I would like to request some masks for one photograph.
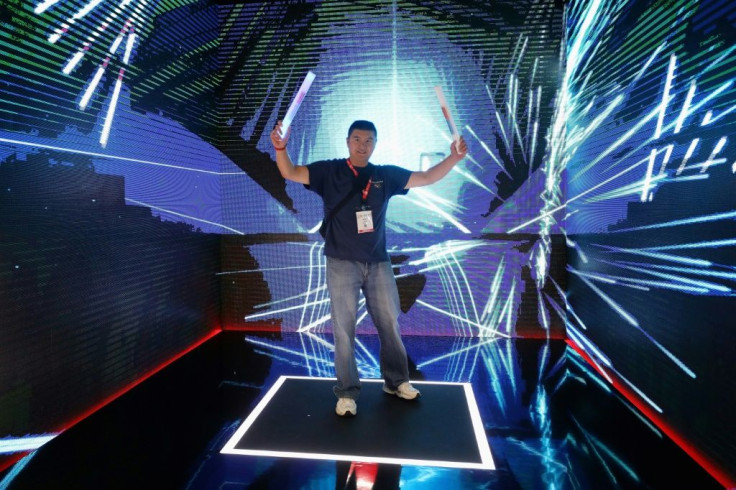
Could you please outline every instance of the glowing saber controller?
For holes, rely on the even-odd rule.
[[[282,122],[281,133],[281,138],[285,137],[289,127],[294,118],[312,83],[316,76],[312,71],[309,71],[304,79],[285,116]]]
[[[442,111],[452,135],[453,140],[457,149],[457,143],[459,139],[459,133],[452,117],[449,107],[445,98],[441,86],[435,86],[435,91],[439,100]]]

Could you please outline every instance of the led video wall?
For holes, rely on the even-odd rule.
[[[677,441],[706,456],[699,461],[714,474],[736,474],[736,427],[729,409],[736,401],[734,295],[736,284],[736,155],[733,138],[736,128],[736,88],[734,84],[736,6],[730,1],[661,2],[647,1],[573,2],[568,13],[567,67],[561,96],[566,102],[567,133],[560,161],[568,186],[564,202],[549,212],[564,220],[570,246],[568,335],[598,366],[616,374],[622,389],[645,411],[672,429]]]
[[[214,119],[212,93],[193,106],[193,96],[183,81],[191,72],[208,70],[206,51],[196,61],[176,52],[189,42],[214,47],[217,37],[217,16],[213,9],[209,21],[179,30],[190,6],[145,1],[3,1],[0,11],[0,301],[0,468],[4,458],[41,445],[80,417],[219,329],[219,236],[220,208],[219,161],[208,126],[186,128],[180,121]]]
[[[10,0],[0,4],[0,287],[0,437],[54,432],[76,415],[209,334],[216,327],[322,334],[330,330],[319,223],[323,213],[317,195],[279,176],[268,136],[310,69],[317,76],[293,124],[289,152],[298,164],[347,155],[344,137],[353,119],[370,119],[378,126],[378,144],[372,160],[421,171],[447,155],[451,140],[433,88],[440,85],[471,152],[444,181],[394,199],[389,210],[388,243],[399,286],[404,334],[471,336],[562,337],[564,332],[598,364],[615,372],[642,403],[707,452],[717,465],[734,467],[736,434],[726,409],[734,404],[732,320],[736,236],[734,190],[734,5],[724,0],[569,2],[565,12],[558,1],[298,1]],[[360,332],[372,332],[370,320],[361,308]]]
[[[316,76],[291,127],[289,153],[296,164],[347,156],[346,139],[350,122],[364,118],[377,124],[378,137],[372,163],[398,165],[413,171],[424,170],[449,155],[451,138],[434,87],[442,87],[454,118],[470,148],[468,157],[440,182],[392,199],[388,209],[387,242],[398,281],[403,313],[401,323],[404,334],[557,337],[563,336],[564,241],[554,223],[514,229],[540,214],[544,206],[545,173],[541,170],[547,152],[560,74],[562,43],[562,9],[552,1],[518,2],[459,2],[445,5],[429,1],[331,2],[258,2],[221,4],[218,11],[223,28],[218,57],[222,82],[217,94],[220,122],[217,145],[224,155],[221,186],[223,226],[229,231],[223,238],[223,327],[321,333],[329,331],[329,302],[324,284],[324,258],[318,230],[323,214],[320,198],[299,184],[284,181],[276,169],[269,133],[284,114],[309,70]],[[373,332],[371,321],[361,305],[358,331]],[[547,199],[559,199],[561,188],[557,182]]]
[[[561,7],[551,0],[441,3],[425,1],[359,2],[314,1],[240,2],[124,0],[12,0],[0,4],[0,251],[0,437],[6,437],[2,453],[31,449],[66,427],[77,417],[203,339],[218,327],[319,333],[330,332],[321,240],[316,230],[323,213],[316,195],[301,186],[284,182],[276,170],[267,134],[284,112],[309,69],[317,75],[292,127],[290,153],[297,163],[344,156],[347,127],[356,118],[370,119],[378,126],[378,146],[372,161],[421,170],[447,156],[451,139],[433,88],[441,86],[471,153],[444,181],[394,200],[389,211],[388,241],[399,284],[404,334],[562,337],[565,244],[553,222],[518,229],[562,194],[558,183],[545,195],[543,163],[547,155],[561,71],[563,28]],[[361,308],[360,331],[374,331]]]

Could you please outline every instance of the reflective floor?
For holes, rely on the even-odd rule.
[[[219,454],[220,449],[280,375],[332,377],[330,337],[301,334],[255,336],[225,331],[42,447],[0,475],[0,488],[42,488],[303,489],[385,488],[498,489],[721,488],[700,466],[596,376],[583,360],[562,341],[405,336],[412,377],[417,380],[471,382],[496,467],[493,471],[262,457]],[[357,350],[362,378],[378,377],[378,348],[376,336],[362,336]],[[432,430],[419,422],[414,430]]]

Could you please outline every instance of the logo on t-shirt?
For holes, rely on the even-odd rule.
[[[383,182],[382,180],[378,181],[377,180],[373,180],[372,183],[372,187],[379,189],[383,186]]]

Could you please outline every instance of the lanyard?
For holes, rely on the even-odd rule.
[[[365,188],[362,191],[362,201],[365,202],[369,194],[372,181],[372,177],[370,177]],[[351,162],[350,159],[347,159],[347,164],[353,173],[356,178],[358,177],[358,172]]]

